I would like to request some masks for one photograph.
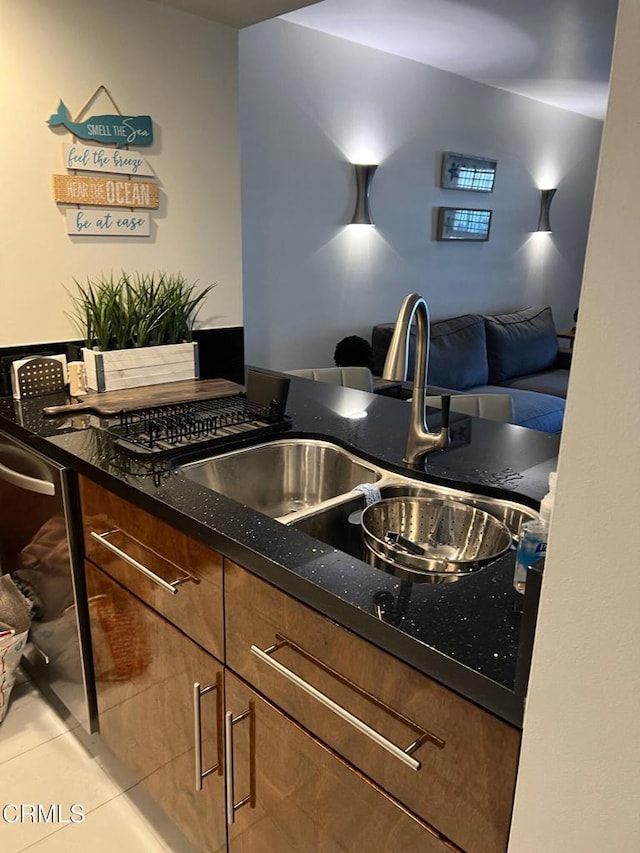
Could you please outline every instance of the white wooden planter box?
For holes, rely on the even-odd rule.
[[[96,391],[109,391],[197,378],[199,374],[197,342],[108,351],[101,351],[83,348],[82,352],[85,367],[87,388]]]

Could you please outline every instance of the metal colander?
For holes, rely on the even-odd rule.
[[[505,553],[511,545],[511,536],[506,526],[499,520],[483,510],[457,502],[423,497],[393,497],[368,506],[362,513],[361,525],[365,547],[371,562],[375,565],[382,559],[385,568],[399,569],[432,582],[442,582],[475,571]]]

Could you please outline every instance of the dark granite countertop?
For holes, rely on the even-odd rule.
[[[117,450],[96,415],[80,415],[45,418],[41,407],[68,401],[63,394],[19,402],[0,397],[0,428],[184,530],[327,616],[516,726],[522,723],[524,698],[521,689],[516,690],[517,666],[528,665],[532,637],[521,636],[523,598],[512,589],[513,551],[485,568],[456,582],[442,585],[413,583],[401,580],[295,530],[194,483],[162,461],[140,463]],[[548,472],[555,469],[559,438],[525,428],[460,416],[452,417],[452,447],[429,456],[420,472],[407,468],[402,461],[410,406],[403,401],[300,379],[292,379],[287,410],[293,420],[288,434],[330,439],[397,473],[448,486],[459,487],[524,503],[535,508],[547,489]],[[383,619],[376,604],[382,600],[390,604]],[[438,412],[429,419],[433,429],[438,427]],[[350,414],[366,411],[366,417],[350,418]]]

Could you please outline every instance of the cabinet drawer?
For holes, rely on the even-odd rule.
[[[88,559],[165,617],[219,659],[224,660],[222,572],[222,556],[144,511],[81,476],[80,486],[83,520],[85,554]]]
[[[519,731],[286,595],[230,561],[225,561],[226,644],[228,666],[258,688],[262,693],[440,832],[469,853],[495,853],[506,850],[520,739]]]

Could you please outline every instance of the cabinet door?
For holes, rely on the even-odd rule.
[[[381,851],[388,853],[449,853],[458,849],[445,842],[438,834],[357,773],[331,751],[226,670],[225,674],[226,694],[227,811],[230,853],[310,853],[317,850],[323,853]]]
[[[224,803],[222,718],[223,700],[222,665],[164,619],[88,562],[86,568],[100,733],[109,748],[136,777],[189,840],[201,851],[221,851],[227,849]]]

